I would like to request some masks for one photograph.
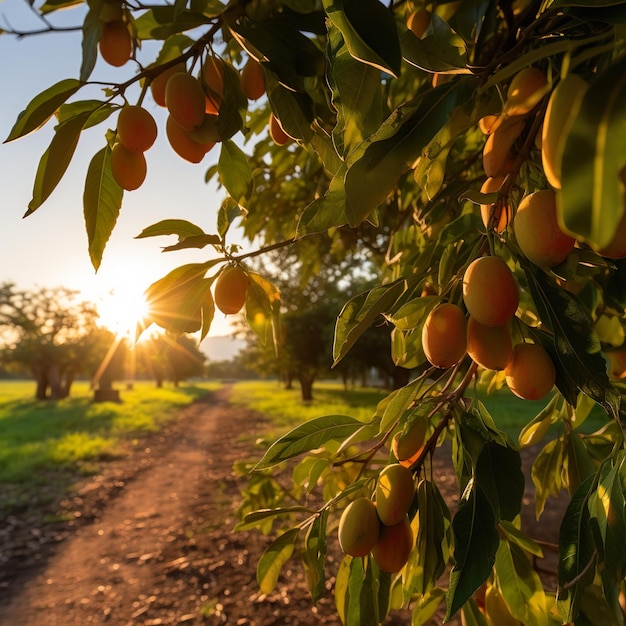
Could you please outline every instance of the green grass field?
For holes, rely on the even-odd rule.
[[[72,397],[56,402],[34,400],[35,383],[31,381],[1,381],[0,389],[0,483],[35,483],[47,481],[46,474],[49,470],[71,467],[75,468],[83,463],[116,454],[116,449],[122,441],[127,440],[138,434],[157,430],[179,409],[211,390],[220,387],[218,383],[183,384],[179,388],[169,387],[158,389],[150,382],[135,383],[133,390],[121,390],[121,403],[110,402],[94,403],[88,383],[79,381],[72,386]]]
[[[388,391],[371,388],[359,388],[345,392],[340,382],[320,382],[314,386],[314,401],[304,405],[300,399],[300,391],[297,383],[292,390],[286,390],[282,384],[276,381],[246,381],[235,384],[232,396],[233,402],[245,405],[271,418],[278,435],[302,422],[319,416],[337,414],[346,414],[366,422],[371,417],[377,403],[387,395]],[[516,441],[522,428],[546,406],[549,400],[530,401],[519,399],[505,389],[490,395],[478,392],[477,397],[482,401],[498,426]],[[599,427],[605,419],[599,409],[595,409],[585,425],[586,432]],[[554,425],[555,432],[559,425]]]
[[[157,431],[181,408],[206,393],[219,388],[219,383],[202,382],[158,389],[150,382],[137,383],[132,390],[121,390],[121,403],[94,403],[87,383],[76,383],[72,390],[72,397],[58,402],[38,401],[33,398],[35,386],[33,381],[17,382],[0,381],[0,480],[20,502],[0,502],[0,509],[20,504],[44,485],[48,488],[60,476],[97,472],[104,461],[122,453],[123,444],[144,433]],[[233,403],[247,406],[265,415],[271,422],[259,446],[266,447],[277,437],[298,424],[316,417],[335,414],[345,414],[366,421],[371,417],[378,402],[387,395],[387,391],[371,388],[361,388],[345,391],[339,382],[320,382],[315,386],[313,403],[301,403],[299,386],[287,391],[278,381],[235,382],[231,399]],[[540,411],[548,401],[528,402],[520,400],[509,393],[500,392],[491,396],[481,397],[499,427],[516,439],[520,429]],[[598,427],[602,419],[599,410],[595,418],[588,420],[587,429]],[[60,488],[67,488],[71,482],[63,481]]]

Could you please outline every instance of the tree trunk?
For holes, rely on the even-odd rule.
[[[285,371],[284,376],[285,390],[289,390],[293,389],[293,374],[292,372],[288,370],[289,371]]]
[[[36,389],[35,398],[39,400],[47,400],[48,379],[45,371],[38,371],[34,372],[36,380]]]
[[[393,390],[398,389],[408,384],[410,377],[410,370],[399,366],[394,366],[392,373],[392,380]]]
[[[301,389],[301,398],[303,402],[310,402],[313,400],[313,396],[312,392],[313,388],[314,376],[301,375],[299,378]]]
[[[53,400],[58,400],[64,398],[63,391],[62,377],[59,364],[54,362],[48,369],[48,377],[50,385],[50,398]]]

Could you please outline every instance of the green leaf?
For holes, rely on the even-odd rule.
[[[455,564],[450,575],[450,585],[446,596],[447,604],[445,620],[449,620],[465,603],[489,576],[493,567],[500,539],[495,523],[492,507],[480,488],[474,488],[471,493],[468,501],[462,502],[452,522],[454,534],[454,554]]]
[[[440,588],[434,588],[412,607],[412,617],[411,626],[426,626],[432,623],[432,619],[444,598],[445,598],[445,590]]]
[[[250,281],[246,301],[246,317],[250,327],[263,344],[268,344],[272,339],[276,348],[278,343],[276,338],[280,314],[280,294],[278,290],[271,282],[254,272],[246,272]]]
[[[98,56],[98,44],[101,37],[103,23],[99,18],[101,6],[96,4],[95,9],[90,7],[90,9],[85,17],[82,28],[82,61],[80,71],[80,77],[81,81],[87,81],[89,78],[95,66]]]
[[[590,475],[595,473],[596,467],[586,446],[580,435],[576,431],[571,431],[566,434],[566,444],[565,457],[567,465],[568,485],[570,494],[574,493],[582,481]]]
[[[81,133],[90,114],[84,113],[82,115],[70,119],[58,125],[55,129],[55,134],[49,146],[40,159],[35,179],[32,198],[25,216],[30,215],[41,206],[54,190],[64,175],[75,151]]]
[[[186,220],[180,219],[169,219],[163,220],[144,229],[136,238],[142,238],[167,235],[177,235],[180,239],[184,239],[188,237],[204,235],[204,231],[198,226]]]
[[[531,467],[531,476],[535,489],[535,507],[536,517],[538,520],[544,509],[546,500],[550,494],[558,496],[562,483],[561,475],[563,463],[563,443],[561,439],[553,439],[547,443],[544,447],[537,455]]]
[[[260,509],[252,512],[245,515],[242,521],[235,526],[235,530],[240,531],[258,527],[261,522],[278,517],[285,516],[290,516],[296,513],[306,513],[310,512],[310,508],[303,506],[288,506],[269,509]]]
[[[248,102],[241,89],[241,80],[237,71],[229,63],[223,63],[223,92],[216,124],[220,140],[226,141],[245,128],[245,120]]]
[[[327,548],[326,537],[326,529],[328,514],[328,508],[325,508],[310,526],[306,534],[302,553],[302,557],[308,588],[311,594],[313,603],[315,603],[321,598],[325,591],[325,573],[324,566]]]
[[[400,279],[390,284],[373,288],[350,299],[344,306],[338,317],[335,333],[333,349],[334,366],[343,358],[361,334],[371,326],[378,316],[388,311],[405,290],[405,279]]]
[[[253,177],[249,157],[231,140],[222,142],[218,165],[218,172],[220,181],[232,198],[240,204],[245,207],[247,198],[249,198],[253,188]]]
[[[495,89],[487,94],[476,93],[472,99],[457,106],[452,112],[446,122],[422,150],[415,163],[414,176],[415,182],[423,189],[425,197],[429,200],[433,200],[442,187],[449,153],[455,141],[470,129],[475,128],[481,118],[486,115],[498,113],[501,106],[499,98],[495,97]]]
[[[401,53],[394,13],[377,0],[324,0],[323,5],[328,16],[333,23],[341,32],[351,55],[356,59],[388,73],[396,77],[400,74],[401,66]]]
[[[381,92],[380,73],[377,69],[356,60],[349,52],[339,30],[330,23],[329,29],[329,45],[332,62],[332,73],[329,78],[332,89],[332,103],[337,112],[337,121],[333,129],[333,140],[339,154],[344,155],[349,153],[351,148],[373,133],[383,121],[382,96]]]
[[[290,137],[301,140],[306,143],[313,137],[312,123],[314,119],[312,104],[310,97],[306,94],[291,91],[279,84],[269,75],[266,81],[267,94],[272,110],[280,121],[281,126]]]
[[[24,136],[38,129],[50,119],[62,104],[82,87],[84,83],[75,79],[65,79],[55,84],[42,92],[33,98],[24,110],[20,113],[5,142],[9,142]]]
[[[426,318],[435,305],[441,302],[441,298],[437,296],[420,296],[409,301],[392,314],[386,316],[386,319],[394,325],[398,329],[403,331],[421,328]]]
[[[521,468],[521,458],[519,452],[508,447],[499,444],[493,441],[487,441],[478,458],[476,469],[476,483],[486,495],[493,508],[496,521],[504,520],[511,521],[520,513],[524,491],[524,475]]]
[[[149,320],[175,335],[202,330],[209,330],[203,327],[213,314],[203,319],[203,307],[207,304],[210,308],[213,300],[207,298],[213,280],[204,278],[206,271],[217,261],[211,261],[204,263],[187,264],[174,269],[165,276],[151,284],[145,291],[145,296],[149,306]]]
[[[380,415],[380,424],[378,434],[386,433],[390,426],[396,421],[406,412],[413,403],[417,394],[423,386],[424,381],[418,377],[406,385],[398,389],[392,391],[385,399],[384,406]],[[419,407],[417,413],[422,415],[426,412]],[[378,408],[376,413],[379,414]]]
[[[226,197],[220,206],[217,217],[217,224],[219,236],[224,239],[231,225],[236,219],[244,216],[244,212],[239,204],[235,202],[232,198]]]
[[[595,553],[590,527],[590,514],[587,506],[594,477],[588,476],[573,495],[561,523],[559,535],[559,550],[557,602],[561,618],[566,622],[573,621],[578,613],[581,595],[585,587],[593,581],[596,567],[590,566]],[[570,587],[565,587],[571,583],[575,583]]]
[[[144,229],[140,234],[134,237],[138,239],[157,236],[178,235],[178,243],[174,245],[164,247],[163,252],[190,248],[203,248],[209,245],[218,245],[222,243],[220,236],[206,234],[200,227],[186,220],[180,219],[169,219],[163,220]]]
[[[379,626],[379,593],[378,576],[385,576],[373,566],[371,557],[363,559],[346,556],[341,563],[337,574],[335,586],[335,602],[339,616],[345,626]]]
[[[106,244],[113,230],[120,212],[123,195],[123,191],[113,178],[110,164],[111,148],[107,145],[93,157],[88,168],[83,196],[83,208],[89,248],[90,257],[93,267],[97,271],[100,265]]]
[[[565,289],[560,288],[551,282],[545,272],[520,259],[520,263],[525,272],[530,292],[542,322],[554,334],[554,351],[558,360],[557,367],[558,376],[571,381],[576,388],[590,397],[604,408],[614,418],[618,418],[620,400],[619,395],[610,383],[600,343],[594,330],[590,317],[579,301]],[[557,377],[557,386],[561,388]]]
[[[544,557],[543,551],[540,545],[531,538],[526,535],[512,523],[505,520],[502,520],[498,525],[506,537],[507,541],[518,546],[523,550],[540,558]]]
[[[329,441],[340,440],[350,435],[363,425],[363,423],[349,416],[343,415],[330,415],[313,419],[294,428],[271,445],[262,458],[255,466],[255,470],[271,467],[281,462],[322,446]]]
[[[39,9],[42,15],[63,9],[70,8],[77,5],[82,4],[82,0],[46,0]]]
[[[523,550],[518,546],[507,541],[501,541],[496,556],[495,568],[497,584],[500,592],[513,616],[526,626],[548,626],[546,598],[542,582]]]
[[[408,583],[404,588],[406,602],[415,593],[424,595],[433,591],[438,580],[444,572],[449,560],[450,542],[449,531],[451,526],[449,510],[435,483],[424,479],[419,482],[417,493],[417,505],[418,527],[416,541],[416,548],[411,555],[408,562],[406,578]],[[409,576],[413,573],[413,581]]]
[[[538,443],[546,435],[556,411],[559,400],[558,394],[554,394],[548,404],[527,424],[522,429],[518,438],[520,447],[526,447]]]
[[[324,55],[312,40],[286,21],[271,17],[273,19],[242,23],[227,18],[228,25],[233,36],[250,55],[262,62],[269,72],[285,87],[290,91],[305,92],[306,90],[304,78],[318,75],[324,70]]]
[[[626,165],[626,60],[622,59],[597,77],[591,84],[583,99],[577,116],[566,139],[562,161],[562,190],[558,197],[560,213],[565,226],[569,231],[601,248],[605,247],[612,239],[624,212],[622,170]]]
[[[488,623],[483,613],[479,608],[474,598],[470,598],[462,608],[463,622],[466,626],[488,626]]]
[[[403,173],[413,166],[425,147],[447,121],[452,111],[461,99],[466,97],[463,81],[456,81],[426,92],[414,103],[407,104],[400,107],[390,115],[377,132],[356,149],[351,157],[345,181],[346,195],[346,212],[351,226],[357,226],[377,207],[384,202]]]
[[[262,592],[268,594],[272,592],[276,585],[282,568],[292,555],[297,537],[300,531],[299,528],[292,528],[279,537],[265,550],[260,559],[257,566],[257,581]]]
[[[610,581],[615,584],[620,582],[626,574],[626,554],[623,548],[626,542],[626,505],[621,474],[625,465],[624,455],[622,454],[620,459],[599,482],[596,490],[590,497],[589,506],[592,525],[601,561],[604,565]]]
[[[468,74],[467,63],[467,50],[464,42],[439,15],[433,13],[431,17],[431,23],[424,37],[420,39],[409,30],[405,31],[401,37],[402,53],[405,60],[409,63],[427,72],[435,73],[440,72],[459,74]]]
[[[297,237],[303,237],[304,235],[324,232],[332,228],[338,227],[346,224],[348,220],[345,211],[345,192],[343,180],[343,170],[331,180],[327,191],[324,195],[310,203],[304,210],[298,221],[297,232]]]
[[[211,19],[225,9],[218,1],[217,2],[203,3],[204,7],[202,13],[190,11],[180,11],[175,5],[161,6],[152,6],[135,19],[135,27],[137,31],[137,37],[141,40],[165,40],[182,32],[196,28],[210,23]]]

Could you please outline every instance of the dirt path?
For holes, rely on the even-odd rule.
[[[89,624],[113,626],[146,626],[188,624],[247,626],[341,624],[336,615],[331,591],[313,608],[304,580],[301,564],[295,559],[291,568],[286,568],[276,591],[270,596],[260,595],[255,579],[256,562],[269,540],[258,533],[232,533],[242,480],[233,474],[233,463],[252,454],[254,438],[264,431],[260,415],[228,403],[230,389],[224,389],[183,410],[178,420],[157,436],[152,436],[124,460],[111,462],[103,474],[83,481],[73,495],[59,505],[74,518],[69,523],[48,525],[39,528],[10,526],[4,537],[5,553],[0,560],[0,626],[81,626]],[[439,467],[440,486],[456,491],[450,471]],[[411,624],[407,612],[397,612],[385,623],[389,626]],[[337,565],[330,556],[329,569]]]
[[[135,454],[106,486],[100,476],[85,483],[70,504],[76,505],[76,516],[89,514],[93,521],[75,525],[68,535],[52,546],[42,543],[42,551],[51,553],[43,562],[22,563],[18,555],[4,563],[6,579],[0,591],[0,624],[27,626],[71,626],[99,624],[126,626],[168,624],[222,624],[245,625],[294,624],[337,624],[330,597],[313,610],[298,565],[271,597],[261,597],[254,579],[256,561],[268,541],[256,533],[231,533],[240,488],[232,469],[234,461],[250,454],[250,439],[239,437],[261,431],[257,416],[249,411],[229,406],[227,388],[184,410],[179,420],[151,443],[150,449]],[[96,510],[89,513],[89,501],[104,487],[109,495],[98,495]]]

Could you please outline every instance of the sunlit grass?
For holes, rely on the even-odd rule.
[[[0,483],[45,482],[47,471],[74,467],[81,462],[96,460],[101,456],[119,454],[122,442],[143,433],[156,431],[174,415],[177,409],[189,404],[202,395],[219,387],[219,383],[204,383],[184,384],[177,388],[172,387],[156,388],[153,382],[137,382],[132,389],[121,391],[121,402],[94,403],[88,383],[80,382],[73,384],[71,397],[60,401],[40,401],[33,399],[35,388],[33,382],[1,381],[0,386]]]
[[[276,381],[244,381],[235,383],[231,397],[231,402],[247,406],[270,418],[277,428],[290,427],[320,416],[339,414],[349,415],[364,422],[370,419],[378,402],[387,395],[386,391],[373,388],[358,388],[345,390],[340,382],[320,382],[314,386],[313,401],[309,403],[302,403],[299,384],[295,383],[293,389],[286,390],[283,383]]]
[[[314,385],[314,402],[305,404],[301,401],[299,384],[295,383],[293,390],[286,390],[283,384],[277,381],[248,381],[235,384],[231,401],[245,405],[270,418],[278,435],[292,427],[316,417],[335,414],[349,415],[363,421],[371,418],[378,402],[388,394],[389,390],[369,388],[361,388],[345,391],[339,382],[325,382]],[[535,401],[521,400],[505,388],[493,394],[479,393],[477,397],[482,401],[498,426],[516,441],[522,428],[536,416],[549,403],[549,398]],[[599,407],[595,407],[581,430],[588,433],[600,427],[606,420]],[[552,426],[551,433],[556,434],[561,425]]]

